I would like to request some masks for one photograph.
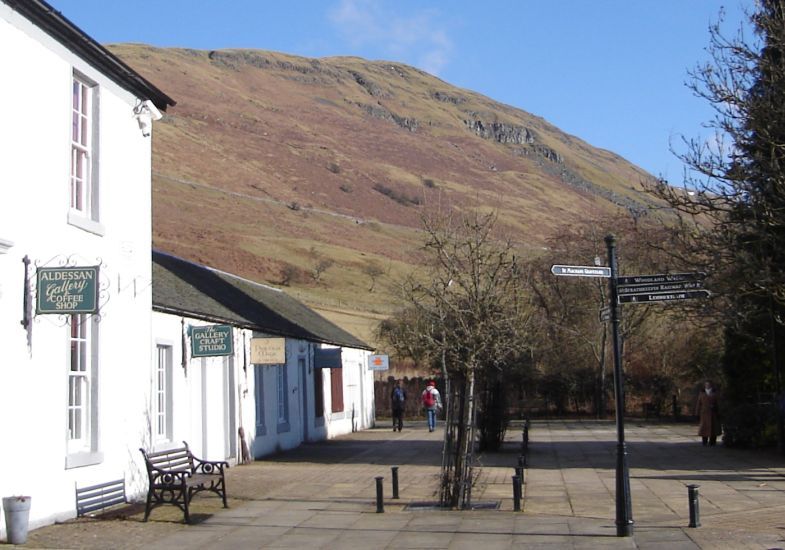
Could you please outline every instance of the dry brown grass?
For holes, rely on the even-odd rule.
[[[387,290],[394,279],[411,268],[420,239],[420,217],[427,211],[476,208],[497,210],[505,231],[525,249],[536,251],[557,225],[572,219],[584,219],[619,208],[604,194],[579,189],[562,179],[564,169],[621,198],[644,201],[638,189],[644,172],[607,151],[599,150],[557,129],[542,119],[470,91],[457,88],[408,66],[349,58],[307,59],[273,52],[233,50],[206,52],[117,44],[110,49],[179,102],[154,129],[154,243],[157,248],[271,285],[281,283],[284,268],[308,271],[308,250],[315,246],[336,262],[318,282],[303,276],[289,282],[289,291],[325,311],[341,311],[332,320],[367,339],[378,316],[395,308],[395,295]],[[462,121],[477,119],[528,128],[539,145],[553,149],[565,160],[561,166],[527,149],[527,144],[503,144],[474,135]],[[390,268],[372,293],[361,269],[370,258]],[[404,118],[418,121],[413,133],[395,122]],[[395,194],[418,201],[396,200]],[[362,75],[363,86],[354,75]]]

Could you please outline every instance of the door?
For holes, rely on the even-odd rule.
[[[209,460],[223,460],[236,457],[237,449],[235,434],[236,429],[235,406],[236,406],[233,389],[234,385],[233,358],[229,357],[212,357],[202,359],[202,385],[201,389],[202,405],[202,438],[203,444],[202,453],[203,457]]]

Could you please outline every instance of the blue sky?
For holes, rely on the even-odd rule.
[[[681,182],[683,166],[669,151],[670,144],[680,145],[680,137],[712,137],[701,125],[711,118],[712,111],[685,86],[689,70],[706,57],[709,24],[717,21],[722,7],[726,13],[723,28],[733,35],[754,0],[264,0],[137,0],[131,3],[112,0],[48,0],[52,5],[101,43],[136,42],[154,45],[203,49],[248,48],[271,50],[311,57],[353,55],[369,59],[398,61],[419,67],[452,84],[475,91],[535,114],[596,146],[616,152],[655,175],[663,175],[673,184]]]

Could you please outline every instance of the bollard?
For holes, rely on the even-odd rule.
[[[392,499],[399,499],[398,473],[398,466],[391,466],[392,474]]]
[[[518,466],[517,471],[521,478],[521,484],[525,484],[524,470],[526,469],[526,459],[525,455],[520,455],[518,458]]]
[[[383,490],[383,476],[378,476],[375,478],[376,482],[376,495],[377,513],[384,513]]]
[[[512,476],[513,494],[514,507],[514,511],[519,512],[521,511],[521,494],[520,481],[518,476]]]
[[[519,478],[521,486],[525,483],[525,477],[524,468],[521,464],[519,466],[515,468],[516,474]]]
[[[689,513],[689,528],[695,528],[700,527],[699,494],[699,485],[688,485]]]

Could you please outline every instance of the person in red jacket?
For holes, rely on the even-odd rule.
[[[435,381],[432,380],[427,383],[426,389],[422,393],[422,402],[427,414],[429,432],[435,431],[437,411],[442,408],[442,405],[439,391],[435,388]]]

